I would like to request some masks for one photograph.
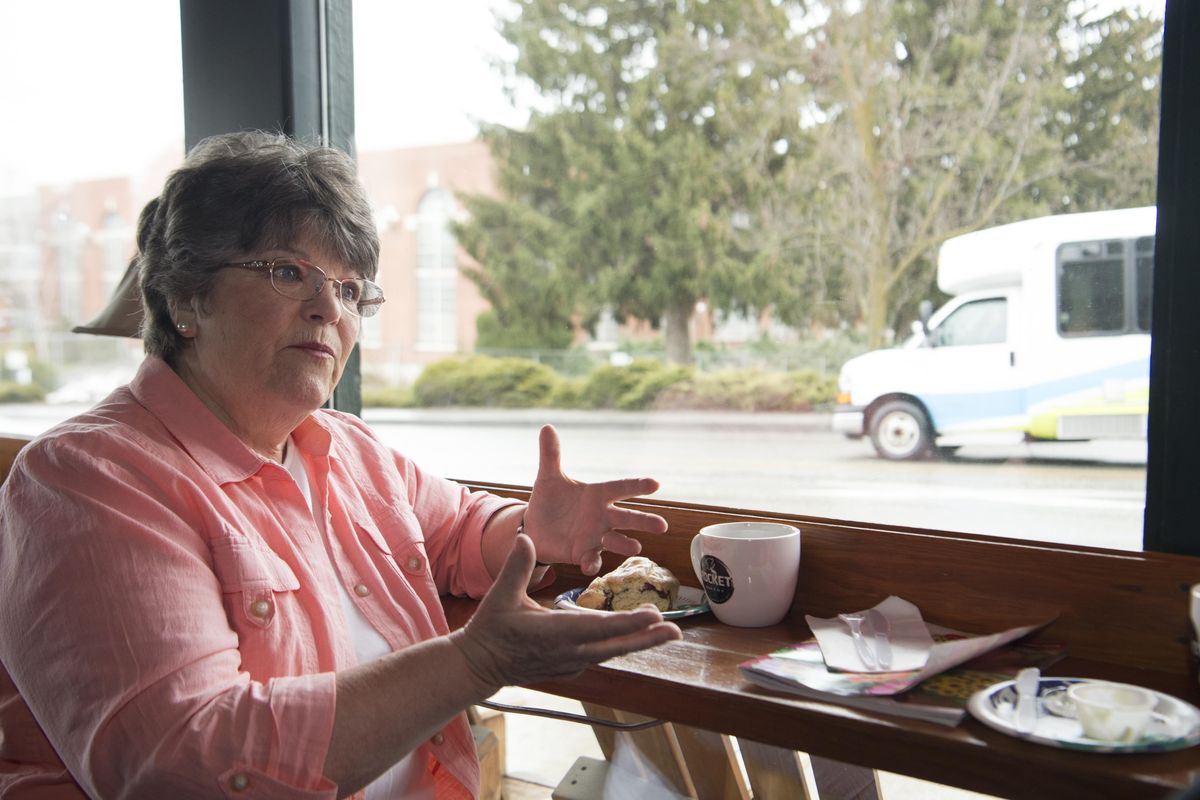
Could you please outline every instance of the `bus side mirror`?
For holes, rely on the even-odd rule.
[[[933,311],[933,305],[931,301],[927,300],[923,300],[919,303],[918,310],[919,319],[912,323],[912,329],[914,334],[918,334],[923,337],[925,346],[937,346],[930,334],[930,330],[928,323]]]
[[[920,302],[918,308],[919,317],[923,330],[928,330],[928,321],[932,315],[933,311],[933,305],[931,301],[927,299]]]

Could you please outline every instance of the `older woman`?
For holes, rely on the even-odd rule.
[[[377,313],[385,297],[374,281],[379,247],[367,203],[346,155],[273,135],[253,133],[215,137],[200,144],[140,216],[138,239],[147,358],[134,379],[90,411],[51,430],[24,450],[0,496],[0,795],[6,797],[335,797],[451,797],[477,794],[478,767],[463,710],[505,685],[573,675],[592,663],[679,637],[653,608],[606,616],[545,610],[528,599],[526,588],[546,573],[538,562],[575,563],[594,575],[603,549],[633,555],[640,545],[616,529],[662,532],[661,517],[614,507],[613,502],[657,489],[649,478],[583,485],[562,475],[555,430],[541,430],[539,470],[528,505],[476,492],[431,475],[383,445],[359,419],[321,408],[338,381],[365,317]],[[467,627],[450,634],[438,597],[446,593],[484,598]]]

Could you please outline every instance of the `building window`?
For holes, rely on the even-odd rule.
[[[456,284],[458,275],[455,241],[450,229],[454,198],[446,191],[435,187],[426,193],[418,206],[416,283],[417,287],[417,346],[420,350],[453,352],[457,347],[457,299]]]

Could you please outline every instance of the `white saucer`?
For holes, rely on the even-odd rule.
[[[665,620],[675,620],[708,612],[710,609],[703,591],[697,588],[682,586],[678,590],[674,608],[661,614]],[[576,604],[576,600],[586,587],[581,587],[562,593],[555,598],[554,608],[561,608],[580,609],[581,607]]]
[[[1045,677],[1040,679],[1038,690],[1039,715],[1034,729],[1029,733],[1018,732],[1015,722],[1016,691],[1012,680],[997,683],[974,694],[967,705],[970,713],[991,728],[1022,739],[1064,749],[1109,753],[1141,753],[1184,749],[1200,743],[1200,709],[1182,700],[1159,692],[1154,692],[1158,700],[1152,721],[1140,739],[1129,743],[1094,740],[1083,734],[1081,725],[1074,715],[1073,705],[1066,695],[1066,689],[1072,684],[1086,682],[1090,679]]]

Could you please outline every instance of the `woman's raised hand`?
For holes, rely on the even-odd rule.
[[[601,612],[578,610],[547,610],[530,599],[526,592],[535,561],[535,550],[529,536],[518,535],[499,575],[466,626],[450,636],[463,654],[479,690],[487,697],[504,686],[573,677],[592,664],[681,638],[678,626],[663,620],[660,611],[649,606],[626,612]]]
[[[606,550],[626,556],[636,555],[642,547],[637,540],[616,532],[620,529],[654,533],[666,532],[667,522],[659,515],[614,507],[615,502],[652,493],[659,488],[658,482],[649,478],[624,479],[588,484],[571,479],[562,473],[560,444],[554,427],[547,425],[542,427],[539,437],[540,461],[524,521],[525,532],[533,539],[539,561],[577,564],[586,575],[595,575],[600,571],[602,551]]]

